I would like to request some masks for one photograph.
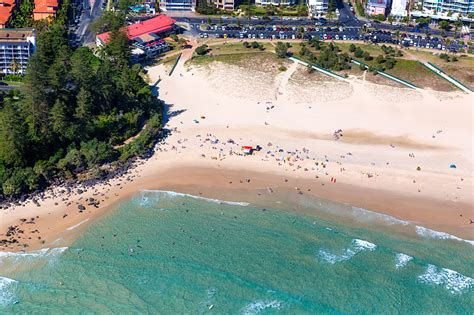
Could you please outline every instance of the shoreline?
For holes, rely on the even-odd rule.
[[[345,184],[337,184],[337,189],[328,185],[323,185],[319,182],[302,178],[291,177],[246,170],[234,170],[218,168],[196,168],[191,165],[165,169],[150,176],[139,178],[122,189],[118,186],[110,192],[117,198],[108,198],[99,209],[89,206],[86,211],[79,212],[75,203],[63,209],[60,205],[41,215],[30,227],[39,230],[44,243],[39,240],[28,240],[29,248],[13,247],[5,247],[3,251],[37,250],[43,248],[70,246],[90,224],[104,215],[111,213],[122,201],[139,195],[141,191],[150,190],[170,191],[202,197],[233,202],[245,202],[255,207],[280,208],[284,205],[283,209],[311,215],[307,210],[303,210],[298,201],[300,197],[308,196],[319,199],[323,202],[339,203],[342,208],[350,209],[354,207],[390,216],[397,220],[401,220],[430,229],[468,240],[472,240],[472,228],[447,215],[447,209],[457,212],[467,217],[470,213],[470,206],[419,197],[408,197],[388,191],[370,190]],[[13,222],[18,220],[26,214],[18,212]],[[87,198],[93,191],[83,192],[82,198]],[[25,238],[37,235],[26,231]],[[67,212],[67,217],[61,217]],[[27,224],[19,225],[24,228]],[[77,200],[82,197],[76,196]],[[360,196],[371,196],[366,198]]]
[[[11,246],[0,246],[0,251],[19,251],[72,243],[88,225],[122,201],[144,189],[169,190],[225,200],[235,200],[241,190],[242,201],[258,204],[263,195],[259,190],[279,190],[290,199],[304,194],[382,213],[432,229],[468,239],[474,239],[473,213],[472,110],[471,96],[458,93],[438,94],[427,91],[420,93],[387,86],[377,86],[369,82],[356,79],[351,83],[340,83],[317,74],[309,76],[300,65],[293,64],[284,72],[279,71],[270,60],[260,60],[259,66],[210,64],[204,67],[184,66],[193,51],[185,51],[172,76],[168,76],[164,66],[149,68],[151,81],[161,78],[158,95],[167,103],[169,120],[165,127],[172,132],[156,146],[154,154],[148,160],[139,160],[123,174],[91,187],[74,186],[69,192],[58,186],[46,191],[38,205],[31,201],[0,211],[0,241],[6,236],[19,241]],[[261,146],[262,150],[250,155],[241,154],[244,145]],[[455,162],[456,168],[449,168]]]

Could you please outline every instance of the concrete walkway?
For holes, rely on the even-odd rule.
[[[349,80],[341,76],[323,68],[312,65],[312,68],[331,77],[348,82],[349,82]],[[294,57],[289,57],[289,59],[297,63],[303,64],[303,65],[307,66],[310,64],[306,62]]]
[[[467,87],[455,79],[450,76],[430,62],[421,62],[423,65],[444,79],[457,87],[463,91],[467,93],[472,93],[472,90],[471,90]]]
[[[397,82],[410,88],[417,90],[421,90],[420,88],[409,82],[394,76],[382,71],[377,70],[377,72],[378,74],[396,82]],[[357,65],[364,65],[367,70],[369,68],[369,66],[361,62],[354,59],[352,59],[352,63],[356,64]]]

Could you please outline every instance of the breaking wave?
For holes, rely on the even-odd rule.
[[[242,314],[246,315],[257,314],[264,310],[269,309],[274,309],[278,310],[282,308],[283,302],[278,300],[258,300],[254,302],[249,304],[242,310]]]
[[[389,215],[384,214],[365,209],[364,208],[352,207],[353,213],[359,221],[382,221],[390,225],[404,225],[402,226],[412,225],[411,222],[398,219]],[[474,240],[468,240],[443,232],[437,231],[427,228],[421,226],[415,225],[415,230],[418,235],[425,237],[437,239],[448,239],[460,241],[465,242],[474,246]]]
[[[463,275],[453,270],[445,268],[439,268],[434,265],[429,264],[425,271],[422,275],[418,276],[418,278],[422,283],[431,284],[442,286],[449,291],[454,294],[460,294],[474,286],[474,279]]]
[[[0,252],[0,261],[1,263],[2,259],[8,258],[19,259],[29,257],[39,257],[56,256],[62,253],[68,249],[68,247],[60,247],[56,248],[44,248],[39,250],[26,252]]]
[[[141,192],[148,193],[162,194],[171,198],[182,197],[187,197],[206,201],[221,204],[231,205],[242,206],[247,206],[250,204],[246,202],[222,201],[224,200],[222,200],[210,198],[183,193],[176,192],[172,191],[158,190],[144,190]],[[145,205],[149,203],[149,198],[143,195],[142,196],[141,200],[142,198],[141,204]]]
[[[11,304],[16,302],[16,296],[14,292],[14,286],[16,285],[17,281],[6,277],[1,277],[0,275],[0,307],[3,306]]]
[[[377,246],[370,242],[363,240],[357,239],[353,239],[349,248],[345,249],[343,253],[338,255],[322,249],[319,250],[319,255],[322,259],[331,264],[334,264],[339,262],[346,261],[350,259],[359,253],[365,251],[374,251]]]
[[[405,267],[409,261],[413,260],[413,257],[405,254],[403,253],[398,253],[396,256],[396,261],[395,265],[396,269],[399,269]]]
[[[391,224],[408,225],[411,223],[410,222],[395,218],[395,217],[381,213],[376,212],[365,209],[364,208],[352,207],[353,214],[354,213],[357,217],[358,220],[363,219],[367,221],[371,221],[375,220],[382,221],[386,223]]]
[[[416,226],[416,233],[421,236],[431,238],[437,239],[441,239],[445,240],[448,239],[460,241],[468,243],[474,246],[474,240],[469,240],[463,239],[453,235],[443,232],[441,232],[433,230],[420,226]]]

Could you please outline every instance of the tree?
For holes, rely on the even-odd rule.
[[[388,69],[392,69],[395,65],[396,61],[394,59],[390,58],[391,59],[387,59],[385,63],[385,67]]]
[[[349,52],[354,53],[356,50],[356,46],[354,44],[350,44],[349,48]]]
[[[121,68],[130,65],[130,55],[129,42],[128,37],[124,30],[117,30],[115,31],[111,31],[109,37],[108,42],[102,50],[102,56],[109,59],[109,60],[117,65]]]
[[[376,60],[377,63],[380,64],[384,63],[386,61],[384,57],[385,56],[379,55],[378,55],[375,60]]]
[[[106,32],[117,31],[122,28],[125,23],[125,14],[121,12],[104,11],[101,16],[91,23],[91,29],[93,33],[98,34]]]
[[[438,24],[440,28],[446,31],[450,31],[449,30],[451,27],[449,22],[444,20],[442,22],[441,20]]]
[[[78,94],[77,95],[77,105],[75,111],[75,116],[76,118],[85,122],[89,120],[93,112],[93,106],[92,97],[91,93],[87,90],[85,88],[81,87]]]
[[[12,104],[7,104],[0,113],[0,160],[9,165],[23,165],[25,161],[25,155],[27,143],[25,135],[27,134],[24,122],[21,118],[17,109]]]
[[[364,53],[364,51],[359,47],[357,47],[354,53],[354,55],[356,58],[360,58],[363,57]]]
[[[288,48],[285,44],[281,42],[277,42],[275,49],[275,52],[279,58],[284,58],[286,57],[288,52]]]
[[[205,55],[207,54],[209,49],[208,46],[204,44],[205,45],[198,46],[195,51],[197,54],[203,56],[201,55]]]
[[[10,65],[10,69],[14,74],[18,74],[18,73],[21,69],[21,64],[15,59],[17,58],[13,58],[13,59]]]

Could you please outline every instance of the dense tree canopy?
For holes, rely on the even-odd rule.
[[[124,159],[141,153],[150,146],[161,122],[161,103],[152,95],[148,86],[141,77],[141,68],[137,65],[130,65],[128,43],[126,35],[118,30],[111,31],[110,42],[96,56],[89,48],[83,47],[73,50],[68,45],[65,28],[55,23],[39,34],[36,53],[32,55],[24,81],[24,86],[19,97],[4,97],[0,105],[0,193],[6,195],[17,194],[37,189],[54,179],[62,176],[73,177],[78,173],[98,169],[101,164],[114,161],[119,158]],[[152,131],[147,123],[147,130],[142,131],[147,137],[139,137],[140,143],[133,146],[116,146],[140,131],[147,120],[152,118],[155,123]]]

